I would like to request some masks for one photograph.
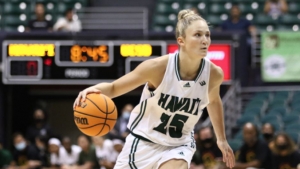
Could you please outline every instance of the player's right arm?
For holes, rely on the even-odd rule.
[[[81,91],[75,101],[73,106],[75,107],[79,104],[80,100],[84,101],[86,97],[87,94],[92,93],[102,93],[107,96],[111,98],[113,98],[122,95],[131,91],[147,82],[154,84],[157,78],[156,76],[162,72],[166,68],[166,64],[162,61],[165,60],[166,56],[163,56],[163,57],[152,59],[147,60],[143,62],[138,66],[131,72],[125,75],[111,83],[100,83],[85,89],[85,90]]]

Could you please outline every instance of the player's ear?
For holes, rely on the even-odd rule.
[[[182,36],[179,36],[177,39],[177,41],[178,45],[183,46],[184,46],[184,40]]]

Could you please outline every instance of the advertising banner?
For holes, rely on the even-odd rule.
[[[262,38],[261,49],[261,60],[262,80],[265,82],[295,82],[300,81],[300,68],[299,64],[300,60],[300,32],[274,32],[270,33],[266,32],[262,33],[261,40]]]

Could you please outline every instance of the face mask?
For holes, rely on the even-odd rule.
[[[288,148],[288,145],[286,144],[280,144],[282,145],[277,145],[277,148],[280,150],[284,150]]]
[[[125,119],[129,119],[130,115],[130,112],[126,111],[124,113],[123,111],[122,117]]]
[[[23,140],[23,142],[21,142],[15,145],[15,148],[20,151],[24,150],[26,148],[26,144]]]
[[[35,118],[35,123],[43,123],[44,121],[44,119],[37,118],[36,120]]]
[[[268,133],[264,133],[263,136],[265,140],[269,140],[272,139],[273,135],[274,134]]]
[[[205,144],[212,143],[213,142],[213,138],[207,138],[201,141]]]

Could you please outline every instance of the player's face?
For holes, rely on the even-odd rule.
[[[203,20],[198,20],[193,22],[189,25],[185,31],[185,38],[183,38],[184,43],[183,46],[186,52],[193,56],[198,56],[205,57],[207,54],[208,48],[210,45],[211,44],[210,33],[207,23]]]

